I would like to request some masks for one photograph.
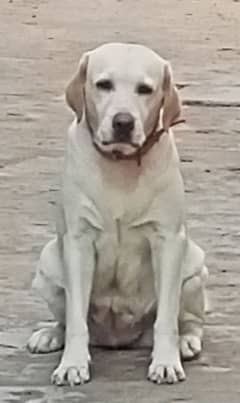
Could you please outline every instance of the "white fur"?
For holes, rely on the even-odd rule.
[[[141,167],[134,161],[112,161],[105,158],[94,148],[84,113],[80,123],[74,121],[69,130],[63,178],[62,191],[58,211],[56,238],[48,243],[43,250],[34,282],[34,286],[47,302],[58,323],[52,331],[44,329],[30,338],[29,347],[32,352],[45,352],[61,346],[65,327],[65,349],[59,366],[53,374],[53,383],[62,384],[66,381],[71,385],[83,383],[89,380],[89,343],[114,346],[129,345],[138,346],[153,345],[152,362],[149,368],[149,379],[157,383],[174,383],[185,378],[180,356],[191,358],[200,352],[205,305],[204,292],[207,270],[204,264],[204,253],[189,237],[186,226],[183,182],[179,168],[179,160],[172,131],[165,133],[157,144],[143,157]],[[94,133],[99,140],[100,133],[110,131],[110,116],[119,111],[123,105],[137,117],[142,137],[146,137],[159,110],[159,103],[163,93],[160,89],[162,84],[165,61],[149,50],[140,46],[112,44],[104,46],[91,53],[86,81],[87,101]],[[117,88],[112,97],[104,102],[101,96],[109,98],[109,94],[99,95],[93,89],[94,77],[110,71]],[[138,78],[150,81],[156,90],[148,101],[137,97],[133,89]]]

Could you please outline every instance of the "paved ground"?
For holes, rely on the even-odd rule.
[[[240,172],[240,95],[239,76],[240,48],[240,2],[229,0],[207,1],[169,0],[97,0],[93,1],[79,0],[2,0],[0,6],[0,184],[1,191],[0,206],[0,307],[0,402],[50,402],[127,403],[192,402],[197,403],[240,402],[239,374],[240,370],[240,333],[239,322],[240,300],[239,294],[240,282],[239,260],[240,226],[239,204],[240,200],[239,176]],[[54,231],[54,205],[62,159],[65,134],[71,115],[64,105],[62,95],[65,84],[75,68],[81,52],[102,42],[123,40],[142,42],[151,46],[172,61],[177,82],[183,85],[181,92],[186,106],[184,112],[188,122],[185,128],[179,128],[176,132],[186,184],[190,227],[192,233],[207,253],[207,262],[212,274],[209,287],[213,311],[207,321],[204,353],[198,361],[186,364],[187,382],[177,386],[156,387],[145,381],[149,352],[94,351],[93,383],[77,389],[56,389],[49,384],[49,377],[59,358],[59,354],[32,357],[25,351],[24,344],[32,329],[39,320],[49,320],[50,316],[42,302],[30,294],[29,287],[40,249]]]

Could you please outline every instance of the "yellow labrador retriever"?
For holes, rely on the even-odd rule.
[[[205,284],[208,272],[204,262],[204,252],[189,238],[186,222],[183,180],[179,168],[179,160],[171,127],[180,116],[181,106],[169,64],[152,50],[140,45],[114,43],[104,45],[83,55],[76,73],[66,90],[66,100],[77,116],[69,129],[60,204],[58,208],[57,235],[43,250],[34,282],[34,286],[46,301],[57,322],[54,326],[43,328],[33,333],[28,343],[31,352],[42,353],[50,352],[65,347],[61,361],[52,376],[52,381],[59,386],[65,383],[73,385],[89,381],[89,344],[117,347],[126,346],[152,346],[152,358],[147,377],[155,383],[174,383],[186,379],[180,358],[191,358],[200,353],[205,306]]]

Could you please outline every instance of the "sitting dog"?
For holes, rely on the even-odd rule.
[[[155,383],[174,383],[186,379],[181,359],[194,357],[201,351],[205,306],[205,286],[208,274],[204,261],[204,253],[189,237],[186,222],[183,180],[179,168],[179,159],[171,127],[180,116],[181,104],[169,63],[149,49],[141,45],[113,43],[103,45],[83,55],[76,73],[66,90],[66,101],[75,113],[76,117],[69,130],[58,215],[56,237],[47,244],[42,252],[33,286],[46,301],[56,320],[54,326],[43,328],[33,333],[28,343],[31,353],[45,353],[65,348],[60,363],[52,376],[52,383],[76,385],[89,381],[89,345],[118,347],[129,346],[133,347],[152,346],[152,359],[148,372],[148,378]]]

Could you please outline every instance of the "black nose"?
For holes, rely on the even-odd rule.
[[[134,117],[129,113],[125,113],[121,112],[123,113],[117,113],[113,118],[112,125],[114,132],[114,136],[117,141],[122,141],[122,142],[131,140],[130,139],[130,135],[131,133],[134,128]]]

